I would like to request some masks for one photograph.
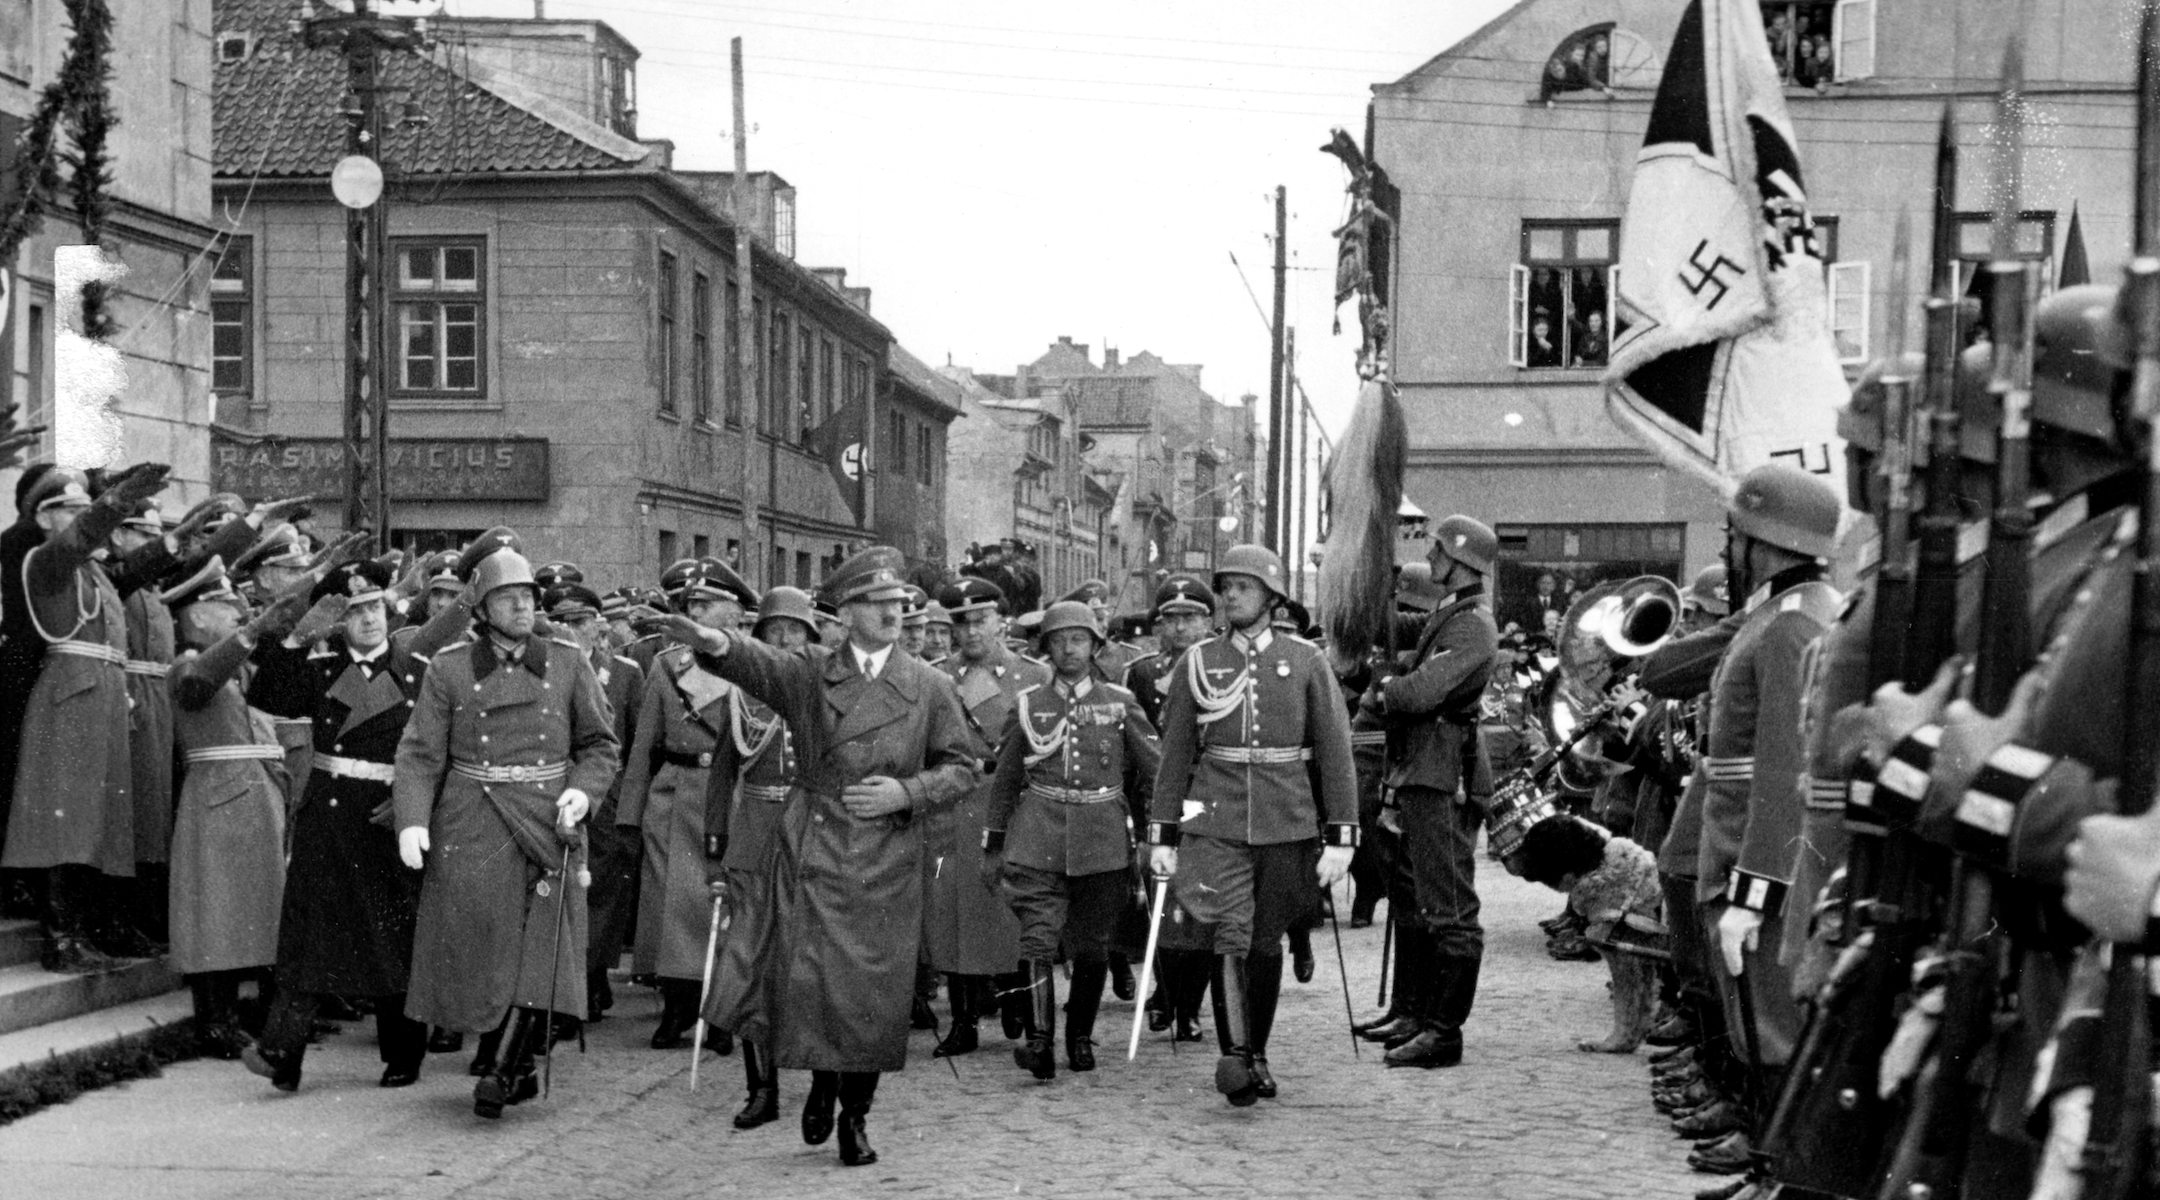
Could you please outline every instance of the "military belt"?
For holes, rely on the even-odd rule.
[[[159,678],[167,677],[171,669],[170,664],[147,660],[125,659],[123,663],[123,670],[128,674]]]
[[[706,769],[711,767],[713,760],[713,753],[709,751],[695,754],[663,750],[660,756],[664,763],[688,769]]]
[[[48,653],[81,657],[107,662],[124,668],[127,661],[123,652],[105,644],[69,639],[48,642]]]
[[[334,776],[386,784],[394,782],[394,768],[392,764],[317,754],[312,760],[313,768]]]
[[[188,749],[185,753],[185,760],[189,763],[260,760],[265,761],[284,761],[284,751],[282,747],[272,744],[234,744],[228,745]]]
[[[1074,805],[1086,805],[1106,802],[1123,798],[1122,787],[1108,787],[1093,789],[1068,788],[1034,783],[1030,783],[1026,790],[1028,794],[1050,802]]]
[[[531,783],[548,782],[565,778],[570,765],[565,762],[495,766],[474,764],[453,759],[449,767],[456,774],[485,783]]]
[[[1313,756],[1311,747],[1271,747],[1224,745],[1206,745],[1202,751],[1202,758],[1220,762],[1248,764],[1285,764],[1311,760]]]
[[[770,803],[784,802],[792,792],[792,786],[783,784],[779,785],[742,784],[741,789],[744,799]]]

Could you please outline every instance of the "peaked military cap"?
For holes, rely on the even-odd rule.
[[[560,584],[569,583],[584,583],[584,576],[581,569],[576,564],[560,560],[548,562],[539,567],[535,572],[536,581],[545,589],[551,589]]]
[[[56,468],[42,475],[29,489],[22,507],[23,511],[40,512],[50,508],[66,506],[88,506],[91,502],[86,475],[69,468]]]
[[[373,600],[384,599],[393,577],[389,568],[370,559],[340,565],[316,584],[311,593],[311,599],[318,601],[332,595],[344,596],[350,605],[358,605]]]
[[[210,601],[238,601],[240,597],[227,573],[221,557],[214,555],[195,572],[179,583],[161,593],[160,598],[175,613],[191,604]]]
[[[461,587],[463,582],[457,573],[458,555],[455,551],[443,550],[431,554],[424,560],[423,575],[430,588],[445,587],[453,589]]]
[[[1159,586],[1153,597],[1153,615],[1157,617],[1185,613],[1212,615],[1216,604],[1216,597],[1206,582],[1197,575],[1181,573],[1170,576]]]
[[[952,617],[987,609],[1003,612],[1005,607],[1005,596],[1001,588],[988,580],[973,576],[966,576],[940,590],[939,602]]]
[[[827,597],[836,606],[854,602],[879,602],[905,599],[907,585],[904,579],[905,559],[898,549],[888,546],[872,546],[861,551],[843,562],[829,578],[825,586]]]
[[[1097,579],[1091,579],[1077,586],[1060,599],[1064,601],[1075,601],[1083,603],[1110,602],[1110,590],[1104,581]]]
[[[746,609],[756,607],[757,595],[735,570],[721,559],[709,556],[676,564],[685,568],[678,584],[669,589],[680,605],[703,599],[731,599]]]
[[[576,617],[601,615],[603,608],[601,598],[590,588],[580,582],[560,582],[544,590],[542,607],[550,618],[565,620]]]

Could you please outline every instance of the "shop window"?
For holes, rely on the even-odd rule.
[[[1500,550],[1495,581],[1495,610],[1502,629],[1513,626],[1533,635],[1550,632],[1580,593],[1602,582],[1653,574],[1679,581],[1684,558],[1685,526],[1678,524],[1541,524],[1496,526]]]
[[[1614,300],[1617,290],[1618,223],[1614,222],[1525,222],[1522,231],[1522,261],[1511,267],[1509,349],[1511,365],[1529,369],[1604,368],[1608,359],[1614,326]]]
[[[392,299],[396,326],[395,392],[403,397],[449,397],[476,399],[485,395],[486,376],[484,350],[485,327],[484,246],[478,241],[432,241],[400,240],[392,244],[395,275]]]

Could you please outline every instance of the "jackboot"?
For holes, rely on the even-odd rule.
[[[740,1039],[747,1089],[747,1099],[744,1106],[733,1119],[734,1128],[751,1129],[778,1120],[778,1072],[770,1066],[756,1044],[747,1037]]]
[[[840,1102],[839,1139],[839,1158],[843,1166],[869,1165],[878,1161],[878,1155],[867,1138],[866,1117],[871,1108],[879,1078],[878,1072],[843,1072],[838,1074],[838,1094]]]
[[[979,1045],[976,977],[957,974],[947,974],[947,991],[951,1007],[952,1025],[933,1050],[933,1057],[953,1057],[973,1052]]]
[[[429,1033],[427,1043],[427,1052],[437,1054],[460,1053],[463,1047],[463,1032],[433,1027]]]
[[[1248,1107],[1259,1099],[1257,1075],[1254,1070],[1248,1017],[1247,958],[1242,954],[1223,954],[1215,957],[1212,975],[1214,1009],[1220,1055],[1216,1068],[1216,1087],[1234,1107]]]
[[[1028,1008],[1023,1015],[1024,1044],[1013,1050],[1014,1062],[1042,1081],[1055,1078],[1056,1064],[1053,1050],[1057,1018],[1053,965],[1046,961],[1028,959],[1024,965],[1029,985],[1027,989]],[[1096,976],[1096,985],[1100,988],[1101,976]]]
[[[45,921],[45,943],[40,964],[51,973],[81,975],[117,969],[125,963],[104,953],[95,944],[92,936],[97,905],[96,894],[101,876],[94,868],[66,863],[48,870]]]
[[[820,1145],[831,1137],[834,1127],[834,1109],[841,1077],[838,1072],[815,1070],[812,1074],[812,1084],[806,1096],[801,1119],[801,1131],[804,1142],[809,1145]]]
[[[614,1006],[614,996],[606,967],[593,967],[588,970],[586,980],[588,999],[589,1023],[596,1023],[604,1019],[607,1012]]]
[[[1097,961],[1081,961],[1075,964],[1066,1007],[1067,1026],[1065,1037],[1067,1064],[1073,1072],[1093,1071],[1096,1067],[1093,1033],[1106,973],[1114,973],[1114,964]]]
[[[1420,992],[1424,1029],[1415,1037],[1390,1050],[1384,1059],[1387,1067],[1446,1068],[1460,1064],[1463,1047],[1461,1029],[1473,1004],[1482,956],[1433,953],[1430,971],[1426,972],[1429,988]]]
[[[1312,981],[1316,966],[1311,935],[1311,926],[1300,924],[1291,927],[1287,932],[1287,936],[1296,980],[1302,984]]]
[[[1016,972],[991,977],[987,982],[993,990],[990,1000],[982,1007],[985,1012],[994,1010],[999,1012],[1004,1035],[1009,1040],[1016,1040],[1023,1036],[1025,1016],[1032,1003],[1026,991],[1031,981],[1025,972]]]
[[[1203,1040],[1199,1025],[1200,1007],[1211,982],[1211,957],[1206,951],[1178,951],[1176,955],[1179,965],[1177,969],[1178,991],[1174,994],[1175,1022],[1174,1041],[1193,1042]]]
[[[1362,1040],[1384,1044],[1399,1044],[1421,1033],[1421,995],[1428,985],[1427,972],[1426,935],[1421,931],[1398,921],[1395,934],[1391,1004],[1387,1013],[1352,1030]]]
[[[198,1042],[205,1056],[230,1061],[238,1058],[249,1041],[238,1025],[237,1004],[238,972],[214,971],[186,976],[191,993]]]
[[[698,1019],[697,1006],[698,982],[664,977],[659,983],[664,1005],[660,1022],[650,1040],[650,1048],[657,1050],[673,1050],[685,1045],[694,1023]]]
[[[1175,952],[1158,951],[1158,965],[1153,978],[1154,987],[1144,1006],[1147,1027],[1150,1032],[1161,1032],[1169,1029],[1173,1023],[1175,1007],[1174,997],[1177,990],[1176,962],[1178,957]]]
[[[493,1073],[504,1034],[504,1025],[494,1030],[480,1035],[477,1040],[476,1053],[468,1069],[469,1076],[483,1077]]]
[[[1122,952],[1111,951],[1108,958],[1107,967],[1113,995],[1121,1001],[1130,1001],[1136,997],[1136,982],[1130,962]]]
[[[1282,955],[1255,955],[1248,958],[1248,1017],[1255,1090],[1260,1098],[1275,1099],[1279,1091],[1268,1066],[1267,1047],[1280,996],[1284,961]]]
[[[497,1119],[508,1105],[518,1102],[518,1094],[533,1071],[533,1030],[537,1015],[531,1010],[520,1007],[511,1009],[502,1031],[498,1054],[492,1070],[479,1081],[474,1090],[474,1114],[482,1118]]]

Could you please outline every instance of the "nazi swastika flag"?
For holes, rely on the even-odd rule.
[[[1835,435],[1835,411],[1848,392],[1826,321],[1825,277],[1793,135],[1757,5],[1750,0],[1691,0],[1674,38],[1636,164],[1621,241],[1617,333],[1606,379],[1608,410],[1666,463],[1727,489],[1746,472],[1776,457],[1832,478],[1842,492],[1843,450]]]

